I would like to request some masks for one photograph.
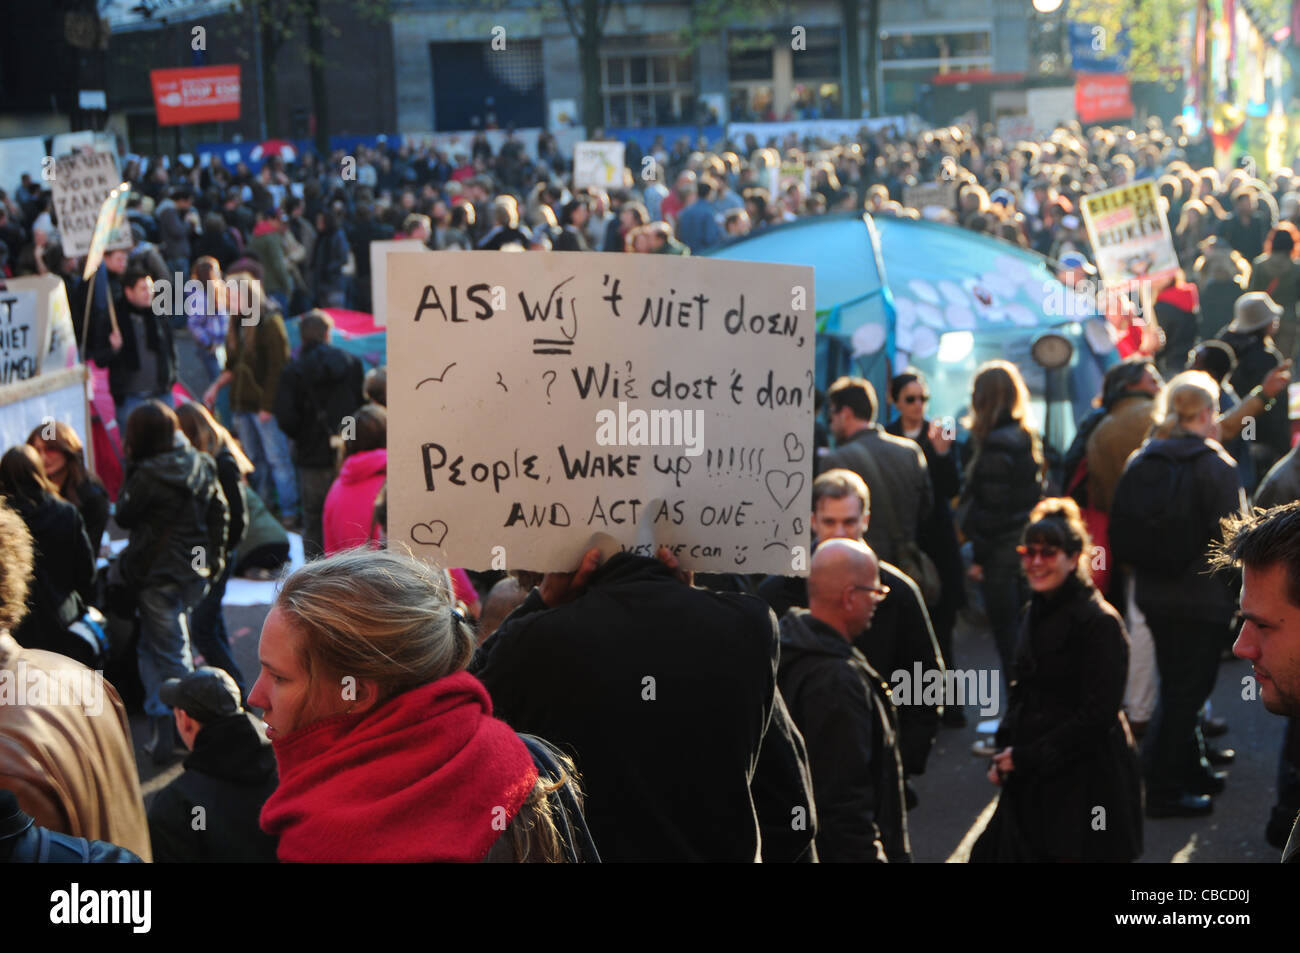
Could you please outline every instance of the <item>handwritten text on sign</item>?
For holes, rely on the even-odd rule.
[[[82,257],[88,253],[102,203],[120,183],[116,158],[112,153],[103,151],[79,151],[57,158],[53,186],[53,199],[64,253],[72,257]],[[109,241],[107,249],[131,246],[129,233],[116,242]]]
[[[41,347],[37,337],[37,294],[32,291],[0,292],[0,386],[35,377],[37,373]]]
[[[649,555],[666,544],[686,568],[717,571],[801,573],[810,494],[814,336],[812,268],[645,255],[394,252],[388,259],[389,465],[389,538],[447,566],[549,570],[573,569],[588,546]]]

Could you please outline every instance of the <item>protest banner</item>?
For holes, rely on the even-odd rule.
[[[592,188],[611,189],[624,188],[625,144],[621,142],[582,141],[574,145],[574,188]]]
[[[0,387],[0,445],[7,448],[23,444],[33,429],[49,421],[61,421],[73,427],[85,440],[88,465],[93,466],[93,441],[88,438],[91,433],[87,399],[87,369],[83,364],[72,368],[41,374],[33,378]]]
[[[996,121],[997,136],[1003,141],[1004,145],[1013,145],[1019,141],[1032,139],[1036,133],[1036,125],[1034,119],[1026,113],[1021,113],[1001,116]]]
[[[166,126],[240,119],[241,87],[240,66],[236,64],[151,70],[150,75],[158,125]]]
[[[0,385],[6,385],[36,377],[39,371],[39,362],[42,352],[38,338],[37,293],[30,290],[0,290]]]
[[[428,251],[427,246],[417,238],[407,240],[377,241],[370,242],[369,248],[372,295],[372,313],[375,325],[381,327],[387,326],[387,263],[389,253],[395,251],[411,252]]]
[[[1100,275],[1104,281],[1120,284],[1151,280],[1173,274],[1179,267],[1166,216],[1160,208],[1155,181],[1149,179],[1085,196],[1079,202]]]
[[[83,270],[83,280],[88,280],[100,266],[105,250],[111,248],[130,248],[133,242],[126,213],[126,204],[130,189],[129,183],[122,182],[111,191],[105,199],[99,210]]]
[[[64,283],[58,276],[49,274],[8,279],[7,284],[9,291],[35,294],[35,314],[34,339],[37,350],[37,374],[44,374],[73,367],[79,363],[77,347],[69,304]]]
[[[445,565],[479,569],[572,570],[589,547],[651,555],[663,544],[689,569],[803,575],[807,567],[809,496],[813,471],[814,304],[812,268],[673,256],[393,253],[388,260],[388,542]]]
[[[99,150],[80,150],[56,158],[53,198],[64,253],[70,257],[82,257],[89,253],[92,239],[103,203],[121,182],[115,153]],[[104,246],[106,250],[132,247],[129,229]]]

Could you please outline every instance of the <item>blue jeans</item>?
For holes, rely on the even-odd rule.
[[[213,582],[207,593],[193,610],[190,617],[190,629],[193,649],[201,654],[206,665],[224,670],[235,680],[243,697],[247,698],[248,688],[231,651],[222,605],[232,567],[229,561],[221,576]]]
[[[279,516],[283,519],[297,518],[298,513],[299,495],[296,470],[292,461],[289,441],[273,419],[262,422],[256,412],[234,412],[233,419],[235,432],[246,453],[256,468],[252,476],[254,489],[263,500],[269,502],[273,485],[278,503]]]
[[[170,710],[159,698],[159,690],[165,679],[182,677],[193,670],[187,614],[204,596],[207,581],[197,578],[183,585],[173,583],[141,589],[138,597],[141,628],[138,650],[138,665],[145,695],[144,706],[146,714],[153,717],[170,715]]]
[[[116,407],[116,419],[120,438],[125,442],[126,422],[132,410],[151,399],[157,399],[174,409],[175,405],[173,395],[168,392],[149,395],[127,395]]]

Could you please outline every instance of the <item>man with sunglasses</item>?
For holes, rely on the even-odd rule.
[[[814,552],[807,580],[809,609],[792,608],[781,620],[781,654],[778,683],[790,713],[806,743],[818,821],[817,848],[821,862],[911,862],[903,787],[903,768],[897,745],[898,728],[888,686],[853,643],[869,627],[879,605],[891,591],[882,584],[879,563],[871,549],[858,539],[828,539]]]

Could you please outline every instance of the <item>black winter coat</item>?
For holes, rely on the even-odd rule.
[[[176,584],[185,585],[197,579],[215,580],[223,570],[229,510],[213,459],[184,442],[165,452],[128,465],[124,486],[118,499],[116,517],[118,524],[129,531],[129,543],[121,555],[124,581],[139,588]],[[204,559],[197,561],[194,547],[202,547]]]
[[[228,561],[244,535],[247,527],[247,506],[244,480],[233,453],[223,446],[215,457],[218,479],[229,508],[225,555]]]
[[[950,501],[961,494],[961,479],[957,445],[953,443],[947,454],[940,454],[929,438],[927,420],[916,438],[904,438],[901,417],[887,425],[888,432],[901,438],[915,440],[923,451],[933,490],[933,502],[928,516],[922,519],[917,538],[918,545],[934,562],[939,572],[943,589],[940,604],[946,611],[956,613],[965,603],[965,569],[960,553]]]
[[[356,412],[364,401],[364,371],[359,358],[327,343],[304,344],[297,359],[289,363],[281,373],[275,399],[275,415],[281,429],[294,442],[297,464],[302,467],[333,468],[337,455],[330,443],[330,437],[338,433],[343,418]]]
[[[178,378],[178,359],[171,324],[167,316],[154,314],[151,308],[136,308],[123,297],[115,301],[114,307],[122,342],[119,351],[112,350],[110,339],[112,324],[106,311],[102,317],[92,315],[88,350],[94,360],[109,371],[109,388],[115,402],[120,404],[127,395],[126,390],[129,379],[140,367],[132,312],[141,316],[146,338],[145,347],[154,352],[157,368],[156,393],[169,393]]]
[[[1031,434],[1008,418],[986,436],[982,447],[974,448],[963,499],[969,503],[962,525],[963,534],[972,542],[974,563],[984,567],[991,562],[1010,564],[1016,563],[1014,548],[1033,508],[1043,496],[1038,463],[1034,459]]]
[[[920,663],[923,671],[940,670],[945,666],[923,599],[915,583],[893,565],[879,561],[880,582],[892,591],[877,607],[870,627],[855,639],[854,647],[864,655],[870,665],[889,682],[895,672],[901,670],[913,677],[915,664]],[[907,776],[923,774],[939,723],[940,707],[914,703],[896,710],[900,736],[899,750]],[[806,578],[769,576],[759,585],[758,592],[781,619],[793,608],[806,608],[808,603]]]
[[[82,484],[77,490],[78,502],[77,507],[82,516],[87,536],[93,550],[97,556],[108,523],[110,506],[107,492],[102,483],[92,479]]]
[[[12,634],[23,647],[54,651],[85,662],[87,648],[77,637],[68,635],[66,627],[82,615],[93,596],[96,562],[80,513],[73,505],[49,494],[44,494],[39,502],[17,499],[9,501],[27,525],[35,545],[35,566],[28,594],[28,613]]]
[[[903,788],[903,770],[897,747],[897,723],[887,684],[865,658],[838,632],[803,609],[793,609],[781,618],[781,655],[779,683],[790,712],[807,745],[819,823],[817,847],[821,862],[875,862],[880,846],[891,863],[911,860]]]
[[[815,836],[804,779],[790,767],[798,761],[795,752],[772,758],[762,748],[790,743],[789,733],[772,730],[779,638],[776,620],[758,597],[687,588],[658,560],[623,553],[611,557],[595,574],[578,600],[548,610],[536,589],[481,647],[470,668],[488,688],[496,714],[518,731],[542,736],[574,756],[586,795],[586,818],[603,861],[755,861],[761,827],[765,861],[800,860]],[[811,820],[806,829],[792,834],[792,817],[798,808]],[[755,776],[757,772],[784,772],[779,776]]]
[[[1011,679],[1009,705],[996,735],[999,747],[1011,747],[1014,770],[1003,780],[1005,803],[1014,805],[1017,825],[1037,860],[1060,859],[1125,862],[1138,858],[1143,848],[1140,769],[1134,744],[1121,708],[1126,685],[1129,650],[1128,638],[1118,614],[1091,585],[1071,575],[1058,591],[1047,595],[1036,593],[1022,618]],[[1097,807],[1105,808],[1104,828],[1098,825]]]
[[[1200,623],[1221,622],[1226,628],[1237,608],[1236,588],[1228,573],[1210,574],[1207,556],[1211,545],[1223,539],[1219,520],[1227,516],[1240,516],[1246,514],[1246,502],[1232,457],[1215,441],[1184,433],[1170,438],[1149,440],[1130,460],[1116,487],[1116,505],[1132,491],[1132,482],[1125,479],[1140,454],[1158,454],[1182,461],[1193,470],[1185,485],[1194,488],[1195,494],[1178,502],[1185,511],[1185,520],[1201,526],[1206,543],[1203,555],[1178,576],[1164,576],[1139,568],[1135,570],[1135,600],[1144,615]]]
[[[1255,386],[1262,384],[1267,374],[1281,363],[1285,358],[1272,342],[1259,334],[1243,334],[1225,331],[1220,333],[1220,339],[1231,346],[1237,357],[1238,363],[1229,380],[1234,390],[1243,400]],[[1255,439],[1271,448],[1278,458],[1291,450],[1289,408],[1284,391],[1272,408],[1260,418]]]
[[[262,832],[258,824],[261,808],[278,784],[277,766],[272,746],[252,714],[243,711],[203,726],[195,738],[194,748],[184,762],[184,773],[158,792],[147,815],[155,862],[216,863],[276,863],[276,839]],[[204,829],[194,829],[197,807],[203,808]]]

